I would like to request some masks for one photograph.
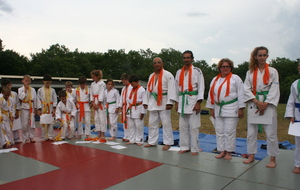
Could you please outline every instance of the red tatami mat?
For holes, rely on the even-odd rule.
[[[0,185],[0,190],[24,189],[37,190],[41,189],[46,190],[58,190],[62,189],[83,190],[104,189],[119,183],[125,180],[140,174],[163,164],[137,158],[119,154],[115,153],[110,153],[108,154],[99,156],[93,159],[69,166],[43,174],[27,178],[13,182]],[[71,149],[75,149],[72,146],[68,146]],[[82,147],[86,149],[92,149],[87,147]],[[100,150],[95,150],[98,151],[103,152]]]
[[[41,161],[58,167],[64,167],[85,161],[102,155],[109,154],[111,152],[80,146],[72,145],[67,143],[59,145],[55,145],[48,141],[44,142],[40,142],[27,144],[22,144],[18,146],[19,151],[14,151],[14,153]]]

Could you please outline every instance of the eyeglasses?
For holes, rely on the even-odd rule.
[[[183,57],[183,59],[191,59],[191,57]]]
[[[269,55],[266,54],[260,54],[256,56],[260,57],[265,57]]]
[[[220,68],[226,69],[227,68],[231,68],[231,66],[221,66]]]

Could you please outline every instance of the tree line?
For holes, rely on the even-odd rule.
[[[137,51],[135,50],[130,50],[127,54],[124,49],[118,50],[110,49],[106,52],[79,52],[77,48],[73,51],[70,51],[66,46],[58,44],[51,45],[48,49],[44,49],[40,52],[30,54],[30,59],[12,50],[6,49],[0,44],[0,66],[2,75],[21,75],[28,74],[34,76],[42,76],[46,74],[50,74],[54,77],[72,77],[76,78],[80,76],[90,77],[90,72],[95,69],[102,69],[104,78],[108,78],[119,79],[123,73],[139,75],[140,80],[147,81],[150,74],[153,72],[152,61],[154,57],[161,57],[164,62],[164,68],[169,71],[175,76],[177,70],[183,66],[182,56],[182,52],[174,49],[173,48],[163,49],[158,53],[153,52],[149,48],[145,50],[141,49]],[[278,58],[271,60],[270,65],[278,70],[280,81],[280,103],[286,103],[290,92],[290,86],[293,81],[299,78],[297,67],[299,60],[291,60],[287,58]],[[214,76],[218,75],[217,64],[210,65],[209,66],[205,60],[195,60],[194,65],[202,70],[205,80],[205,97],[207,97],[210,83]],[[246,61],[235,66],[232,73],[239,75],[244,80],[250,63]]]

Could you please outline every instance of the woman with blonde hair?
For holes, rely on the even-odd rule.
[[[266,62],[268,55],[268,49],[262,46],[261,47],[257,47],[252,51],[250,59],[249,71],[247,71],[246,78],[244,82],[244,86],[245,94],[244,98],[246,103],[248,103],[248,110],[247,133],[247,150],[250,155],[247,160],[244,160],[243,163],[248,164],[254,161],[254,156],[257,152],[257,135],[259,126],[263,126],[266,133],[267,139],[267,152],[270,157],[270,162],[265,166],[271,168],[276,167],[276,157],[279,153],[277,133],[277,114],[276,107],[278,103],[280,94],[279,85],[279,80],[278,73],[276,69],[269,66]],[[255,115],[258,114],[262,117],[271,117],[271,124],[258,124],[254,121],[249,121],[249,113],[252,109],[256,109]],[[271,116],[263,115],[268,111]]]

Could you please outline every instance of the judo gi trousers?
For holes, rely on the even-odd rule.
[[[142,143],[143,145],[144,139],[144,119],[141,120],[140,118],[133,118],[127,117],[128,121],[128,127],[129,137],[130,143]]]
[[[199,132],[199,127],[201,126],[200,121],[200,114],[196,115],[196,114],[195,110],[192,114],[184,114],[184,116],[182,116],[180,115],[179,121],[180,139],[179,146],[180,144],[180,149],[181,151],[186,150],[191,150],[191,152],[199,152],[199,142],[198,138]]]
[[[171,120],[171,110],[159,110],[155,111],[150,111],[149,114],[149,133],[148,144],[155,145],[158,143],[159,131],[159,126],[158,126],[160,121],[162,122],[163,136],[163,143],[166,145],[173,145],[174,143],[172,127]]]
[[[239,120],[239,118],[235,117],[216,117],[215,120],[215,125],[214,123],[216,133],[217,149],[219,151],[226,151],[231,152],[235,151],[236,143],[236,127]]]

